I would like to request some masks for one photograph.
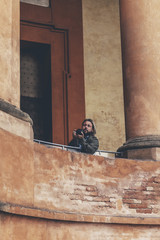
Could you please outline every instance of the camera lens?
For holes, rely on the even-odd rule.
[[[81,129],[77,129],[76,132],[77,135],[82,135],[83,134],[83,130]]]

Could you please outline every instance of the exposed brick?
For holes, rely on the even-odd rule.
[[[124,199],[122,200],[124,204],[129,204],[134,203],[134,200],[132,199]]]
[[[144,198],[144,196],[143,192],[133,192],[129,194],[125,194],[123,198],[130,199],[139,199],[140,200]]]
[[[72,195],[71,197],[70,195],[70,200],[83,200],[83,197],[79,195]]]
[[[89,192],[85,193],[86,195],[91,196],[98,196],[98,192]]]
[[[134,203],[132,204],[137,203],[141,203],[141,200],[133,199],[123,199],[123,203],[126,204],[131,204]]]
[[[155,191],[149,192],[150,191],[146,191],[142,193],[144,194],[144,199],[155,199],[159,197],[160,197],[160,192],[159,191]]]
[[[156,177],[154,176],[148,179],[146,179],[147,184],[148,183],[150,182],[154,182],[154,181]]]
[[[152,192],[148,191],[144,191],[142,192],[133,192],[129,194],[125,194],[123,198],[124,199],[130,199],[145,200],[149,200],[147,199],[155,200],[160,197],[160,192],[158,191],[150,191]]]
[[[142,208],[147,208],[149,206],[146,204],[131,204],[130,203],[129,208],[139,208],[137,209]]]
[[[114,208],[115,209],[116,208],[115,204],[111,203],[108,203],[104,206],[98,206],[99,209]]]
[[[91,191],[89,192],[97,191],[97,187],[93,186],[88,186],[87,188],[86,186],[86,191]]]
[[[153,182],[155,181],[151,182],[149,182],[148,181],[147,186],[156,186],[160,185],[158,182]]]
[[[153,193],[151,194],[144,195],[143,200],[156,200],[156,195],[154,195]]]
[[[154,187],[150,186],[149,186],[145,188],[147,189],[145,190],[150,191],[154,191]]]
[[[142,186],[138,188],[138,191],[145,191],[146,190],[146,186]]]
[[[159,183],[160,183],[160,177],[156,177],[154,180],[154,182]]]
[[[93,196],[98,196],[98,192],[91,192],[83,191],[79,189],[77,189],[74,191],[74,195],[80,195]]]
[[[159,192],[160,195],[160,185],[159,184],[155,186],[154,185],[154,190],[158,192]]]
[[[110,198],[106,197],[95,197],[94,196],[93,201],[98,202],[110,202]]]
[[[142,202],[142,200],[140,200],[134,199],[134,201],[133,199],[134,203],[141,204]]]
[[[125,194],[130,194],[128,195],[133,194],[137,194],[135,193],[142,191],[138,189],[140,188],[137,189],[139,190],[135,189],[127,189],[125,192]]]
[[[160,184],[159,183],[151,182],[153,183],[148,183],[147,187],[153,187],[153,188],[158,190],[160,188]]]
[[[148,183],[148,181],[143,181],[141,187],[146,187]]]
[[[110,202],[116,202],[116,198],[110,198]]]
[[[148,199],[150,200],[144,200],[143,203],[144,203],[144,201],[146,202],[145,203],[149,205],[153,205],[153,206],[157,204],[157,201],[156,200],[152,200]]]
[[[127,194],[129,193],[126,194],[122,197],[125,199],[129,199],[136,198],[136,194],[134,193]]]
[[[138,213],[151,214],[152,213],[152,209],[137,209],[136,212]]]
[[[93,197],[89,196],[84,196],[83,200],[86,201],[91,201],[92,202],[93,201]]]
[[[76,187],[75,190],[80,190],[85,191],[86,189],[86,185],[81,184],[83,185],[77,184],[74,186]]]

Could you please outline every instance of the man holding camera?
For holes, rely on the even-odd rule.
[[[96,131],[95,125],[92,119],[85,119],[82,123],[82,129],[75,129],[73,132],[73,138],[69,144],[69,146],[80,147],[80,151],[85,153],[94,154],[97,150],[99,146],[99,142],[97,138],[95,137]]]

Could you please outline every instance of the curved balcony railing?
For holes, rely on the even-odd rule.
[[[65,145],[54,143],[49,142],[36,139],[34,139],[34,142],[44,145],[49,148],[59,148],[63,150],[76,152],[80,152],[80,148],[78,147],[71,146]],[[121,156],[121,152],[117,152],[104,150],[97,150],[95,154],[93,155],[97,155],[107,157],[113,154],[114,156],[119,157]]]

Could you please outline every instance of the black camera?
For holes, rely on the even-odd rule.
[[[83,134],[83,130],[81,129],[77,129],[76,131],[76,135],[82,135]]]

